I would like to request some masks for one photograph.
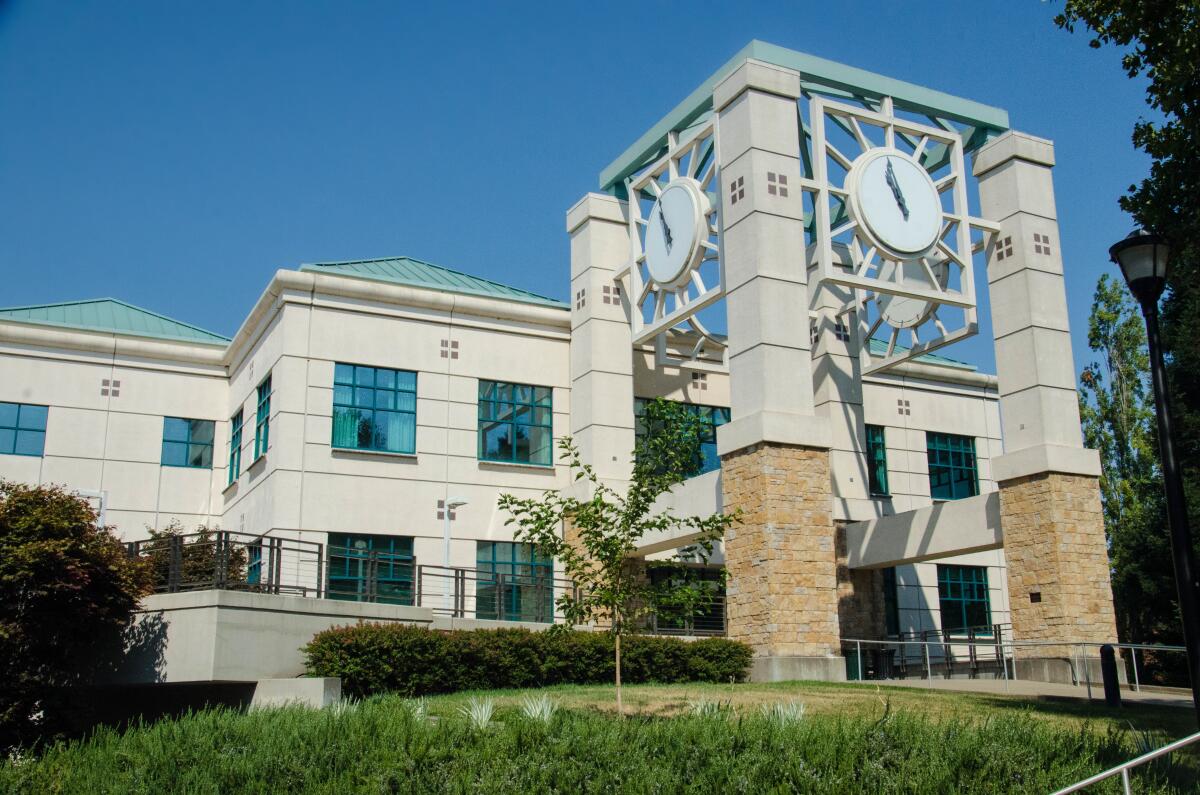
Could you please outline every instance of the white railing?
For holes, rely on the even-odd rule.
[[[1065,795],[1079,791],[1087,787],[1120,774],[1124,793],[1132,795],[1130,772],[1134,768],[1200,740],[1200,731],[1156,750],[1145,754],[1101,773],[1095,775],[1063,789],[1057,791],[1052,795]]]

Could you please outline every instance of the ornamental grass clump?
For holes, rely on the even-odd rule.
[[[543,694],[539,696],[526,695],[522,700],[521,712],[526,718],[547,724],[551,722],[558,706],[548,695]]]

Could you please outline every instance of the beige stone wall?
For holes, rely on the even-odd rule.
[[[765,443],[747,447],[722,458],[723,501],[727,511],[742,509],[742,523],[725,533],[728,637],[750,644],[758,656],[825,656],[839,653],[838,597],[830,486],[828,450]]]
[[[839,625],[841,636],[848,638],[871,639],[882,638],[886,632],[885,609],[883,602],[883,579],[882,570],[870,569],[849,569],[845,522],[837,522],[835,530],[836,572]]]
[[[1101,642],[1117,640],[1109,573],[1109,566],[1098,482],[1096,477],[1045,472],[1000,483],[1001,517],[1008,568],[1008,584],[1014,637],[1019,641],[1058,640]],[[1020,656],[1066,656],[1067,651],[1054,647],[1039,651],[1020,649]]]

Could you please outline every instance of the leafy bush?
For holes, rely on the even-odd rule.
[[[613,638],[605,633],[570,631],[532,632],[524,628],[445,632],[398,624],[364,624],[321,631],[304,649],[310,675],[341,677],[344,692],[353,697],[394,691],[411,696],[478,689],[537,687],[561,684],[591,684],[611,681],[613,674]],[[625,682],[741,681],[747,673],[752,653],[746,645],[717,637],[689,643],[676,638],[632,636],[625,641]]]
[[[164,590],[171,584],[172,573],[177,577],[176,587],[185,590],[192,588],[213,587],[215,583],[239,584],[246,580],[247,556],[245,545],[219,544],[219,531],[200,524],[192,533],[187,533],[179,520],[173,520],[163,530],[149,529],[150,540],[141,543],[141,553],[152,569],[155,589]],[[177,569],[172,571],[173,558]]]
[[[118,649],[140,598],[150,590],[149,567],[128,557],[122,544],[108,528],[96,526],[97,516],[87,502],[55,486],[30,486],[0,480],[0,668],[6,680],[0,691],[0,748],[31,741],[58,729],[70,709],[69,687],[85,683],[103,655]]]

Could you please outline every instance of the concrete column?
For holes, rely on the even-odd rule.
[[[571,386],[570,429],[585,462],[591,464],[602,479],[614,486],[629,481],[634,443],[633,394],[633,356],[631,328],[622,303],[626,300],[614,275],[627,263],[630,252],[628,230],[621,201],[607,195],[587,194],[567,212],[567,230],[571,238],[571,337],[570,352]]]
[[[1060,241],[1051,173],[1055,160],[1052,142],[1014,131],[995,139],[977,152],[974,163],[983,215],[1002,227],[996,245],[989,251],[988,276],[1005,453],[992,461],[994,477],[999,485],[1013,631],[1018,640],[1112,641],[1116,633],[1098,481],[1100,470],[1098,453],[1083,447],[1068,322]],[[1067,647],[1041,651],[1019,650],[1019,656],[1038,659],[1028,674],[1050,678],[1063,676]]]
[[[754,647],[753,678],[760,681],[796,678],[843,679],[846,671],[838,652],[838,606],[829,471],[830,421],[815,414],[808,322],[808,298],[796,100],[800,93],[799,73],[749,59],[714,88],[719,158],[723,257],[726,279],[732,421],[717,432],[722,460],[723,503],[727,510],[742,509],[744,523],[728,532],[725,541],[729,635]]]

